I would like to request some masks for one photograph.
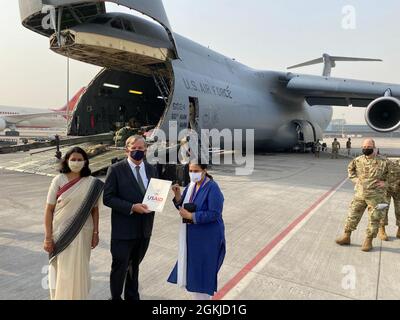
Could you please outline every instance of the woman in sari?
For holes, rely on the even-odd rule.
[[[49,253],[49,283],[51,300],[82,300],[87,299],[90,289],[90,270],[89,266],[91,250],[99,244],[99,217],[98,202],[103,190],[103,182],[91,176],[88,157],[85,151],[76,147],[69,151],[65,156],[61,165],[60,175],[54,178],[49,189],[45,214],[45,231],[44,250]]]
[[[226,250],[224,222],[222,216],[224,197],[218,185],[207,172],[207,165],[194,163],[189,164],[189,173],[191,182],[182,195],[178,185],[173,186],[175,197],[173,201],[183,219],[180,230],[179,241],[179,248],[178,261],[169,277],[168,282],[174,283],[192,293],[195,300],[209,300],[217,291],[217,276],[223,262]]]

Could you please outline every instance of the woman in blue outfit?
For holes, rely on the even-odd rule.
[[[213,179],[207,172],[207,165],[191,163],[189,166],[189,173],[191,182],[182,195],[178,185],[173,186],[173,191],[175,195],[174,203],[183,219],[180,229],[178,261],[169,277],[168,282],[175,283],[193,293],[195,300],[209,300],[217,291],[217,275],[222,265],[226,251],[224,222],[222,216],[224,198],[217,183]]]

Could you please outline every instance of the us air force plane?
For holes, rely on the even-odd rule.
[[[198,44],[173,32],[161,0],[108,0],[151,17],[155,22],[133,15],[118,13],[107,13],[104,0],[19,0],[22,23],[25,27],[50,38],[50,50],[77,60],[104,67],[102,71],[95,77],[78,103],[69,126],[69,134],[86,135],[111,131],[118,122],[125,122],[134,117],[147,125],[153,125],[168,133],[169,121],[176,121],[179,129],[250,129],[255,129],[255,148],[276,149],[291,149],[300,142],[311,143],[321,138],[332,118],[332,105],[361,107],[366,109],[365,118],[368,125],[378,132],[392,132],[400,128],[400,86],[395,84],[371,82],[331,77],[331,70],[337,61],[376,61],[372,59],[333,57],[326,54],[321,58],[294,67],[324,62],[324,72],[322,76],[316,76],[292,73],[256,70]]]

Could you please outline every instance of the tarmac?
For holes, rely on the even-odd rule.
[[[333,160],[325,153],[318,160],[310,154],[265,154],[256,156],[254,173],[250,176],[236,176],[232,167],[214,167],[210,172],[220,186],[225,198],[223,215],[226,229],[227,254],[219,274],[217,299],[254,300],[284,299],[289,300],[350,300],[400,299],[400,239],[396,239],[393,206],[390,210],[389,243],[375,239],[373,252],[365,253],[360,250],[367,224],[367,213],[363,218],[357,231],[353,234],[351,247],[340,247],[334,241],[343,231],[343,226],[352,197],[354,187],[347,177],[348,158]],[[48,300],[47,279],[47,254],[42,250],[43,232],[43,217],[46,195],[52,177],[34,175],[0,169],[0,299]],[[171,192],[164,212],[157,214],[151,244],[140,270],[140,289],[142,300],[186,300],[192,298],[191,294],[166,281],[176,261],[178,248],[179,215],[173,206]],[[105,300],[109,298],[109,276],[111,264],[110,245],[110,209],[102,206],[100,210],[100,244],[92,253],[91,263],[92,281],[90,300]],[[395,151],[399,140],[389,142],[387,150]],[[0,161],[9,160],[10,155],[0,155]]]

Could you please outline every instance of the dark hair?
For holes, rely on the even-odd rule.
[[[209,166],[207,165],[209,164],[202,164],[200,160],[195,160],[197,161],[191,161],[190,164],[196,165],[200,167],[203,170],[207,170]],[[206,175],[210,180],[214,180],[212,176],[207,172]]]
[[[60,173],[66,174],[71,172],[71,170],[69,167],[68,163],[69,159],[73,153],[78,153],[82,155],[86,164],[84,166],[80,173],[81,178],[82,177],[87,177],[91,175],[91,171],[89,167],[89,159],[87,154],[82,148],[78,147],[74,147],[66,153],[65,157],[64,157],[62,162],[61,165]]]

